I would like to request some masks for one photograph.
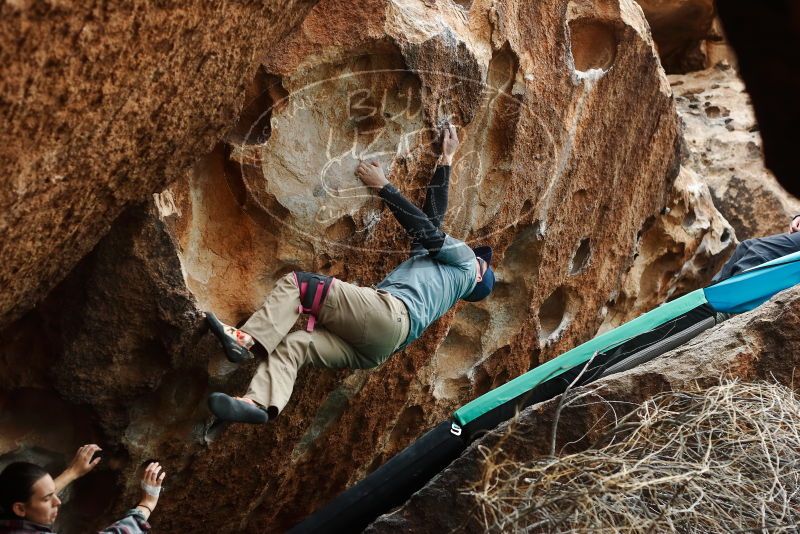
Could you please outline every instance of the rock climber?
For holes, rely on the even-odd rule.
[[[25,462],[15,462],[6,466],[0,474],[0,534],[13,534],[33,532],[46,533],[53,533],[53,524],[57,518],[61,501],[58,494],[66,488],[70,483],[86,474],[96,467],[101,460],[99,456],[92,457],[102,449],[94,444],[88,444],[79,448],[74,458],[66,470],[54,480],[48,472],[36,464]],[[158,462],[151,462],[146,466],[141,482],[142,493],[138,504],[126,513],[124,517],[100,532],[104,534],[135,534],[150,531],[150,526],[147,521],[157,504],[165,473]]]
[[[789,254],[800,251],[800,213],[792,218],[787,232],[759,238],[747,239],[738,244],[732,256],[712,279],[714,283],[722,281],[743,271]]]
[[[253,352],[267,356],[260,363],[244,397],[233,397],[219,392],[210,394],[208,405],[218,422],[266,423],[281,412],[289,400],[298,371],[304,364],[332,368],[374,368],[421,336],[427,327],[448,311],[459,299],[478,301],[488,296],[493,289],[494,275],[491,267],[492,249],[487,246],[472,248],[442,231],[441,227],[447,208],[449,183],[452,161],[459,144],[456,126],[448,124],[442,129],[440,162],[428,187],[422,211],[411,203],[387,180],[378,162],[359,162],[354,174],[380,196],[412,240],[411,257],[400,264],[375,287],[361,287],[327,276],[297,271],[287,274],[278,281],[263,305],[238,329],[223,323],[212,313],[206,313],[210,328],[221,342],[229,360],[239,362],[253,357]],[[301,312],[309,315],[308,328],[289,333]]]

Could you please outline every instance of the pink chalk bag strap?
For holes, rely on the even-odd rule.
[[[300,271],[294,271],[295,281],[299,289],[300,295],[300,305],[297,311],[302,314],[308,314],[309,318],[306,330],[312,332],[318,319],[319,312],[328,294],[330,288],[335,278],[319,274]]]

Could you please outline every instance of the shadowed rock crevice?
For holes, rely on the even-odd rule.
[[[677,2],[665,2],[661,0],[639,0],[639,4],[643,10],[650,24],[662,64],[668,73],[680,73],[703,69],[714,63],[709,63],[714,53],[712,49],[715,43],[722,40],[721,32],[715,26],[715,8],[713,0],[684,0]]]
[[[766,165],[775,175],[779,183],[795,197],[800,197],[800,183],[797,179],[796,126],[800,119],[800,109],[797,105],[797,95],[800,91],[800,78],[797,74],[800,69],[800,7],[795,0],[776,0],[772,2],[755,4],[745,1],[719,2],[717,6],[727,35],[736,53],[739,67],[752,99],[764,140],[764,149]]]
[[[271,133],[271,127],[270,120],[275,109],[285,104],[288,92],[283,88],[280,77],[267,73],[263,66],[258,69],[254,79],[247,88],[244,107],[235,124],[225,138],[227,142],[235,144],[262,144],[268,140]]]
[[[91,421],[97,416],[87,409],[66,401],[51,389],[19,387],[0,396],[0,471],[10,462],[21,461],[32,462],[42,466],[55,476],[64,469],[78,447],[88,441],[101,441]],[[63,505],[59,512],[57,525],[64,525],[77,530],[89,531],[96,517],[107,512],[112,503],[115,492],[119,491],[117,474],[104,465],[61,494]],[[113,446],[108,446],[104,456],[107,462],[113,464],[117,459]]]
[[[92,433],[91,413],[63,399],[55,391],[26,387],[22,387],[6,392],[2,398],[2,417],[0,417],[0,455],[13,455],[22,441],[27,447],[36,446],[49,450],[56,455],[69,454],[72,446],[85,436]]]

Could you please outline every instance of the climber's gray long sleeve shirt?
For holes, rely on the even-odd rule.
[[[428,249],[429,253],[415,256],[403,262],[376,286],[383,289],[403,301],[409,312],[409,335],[400,349],[418,338],[429,325],[443,315],[460,299],[468,295],[476,285],[477,267],[475,254],[467,244],[446,234],[432,224],[421,210],[412,204],[393,186],[387,185],[379,193],[401,224],[412,237],[418,240]]]

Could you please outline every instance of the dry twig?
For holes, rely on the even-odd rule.
[[[487,531],[510,532],[618,532],[629,533],[666,532],[797,532],[800,521],[800,403],[789,389],[779,385],[728,382],[701,392],[669,392],[658,395],[618,422],[600,442],[605,446],[558,458],[546,457],[523,463],[508,460],[505,453],[486,449],[487,476],[469,492],[479,503]]]

